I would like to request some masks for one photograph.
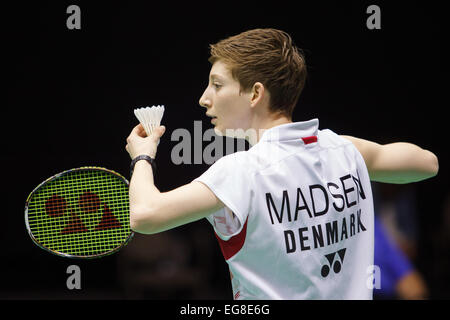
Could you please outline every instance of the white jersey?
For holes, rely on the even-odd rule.
[[[207,217],[213,228],[231,272],[234,299],[373,299],[370,280],[374,253],[374,215],[372,193],[368,171],[361,155],[350,141],[340,137],[330,130],[318,130],[318,119],[308,121],[279,125],[264,132],[259,142],[247,151],[240,151],[224,157],[215,162],[205,173],[195,180],[206,184],[224,204],[224,208]]]

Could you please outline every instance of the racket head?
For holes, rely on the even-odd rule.
[[[25,206],[25,224],[30,237],[39,247],[53,254],[68,258],[90,259],[103,257],[117,252],[131,240],[134,234],[130,228],[129,221],[129,181],[118,173],[108,169],[99,167],[81,167],[59,173],[45,180],[34,189],[27,198]]]

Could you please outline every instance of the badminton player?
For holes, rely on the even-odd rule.
[[[162,125],[148,138],[141,124],[135,127],[127,139],[126,149],[133,160],[134,171],[130,184],[130,222],[132,230],[145,234],[157,233],[204,218],[210,221],[230,270],[234,299],[372,299],[371,279],[374,260],[374,214],[370,180],[388,183],[411,183],[435,176],[438,171],[438,159],[433,153],[410,143],[399,142],[384,145],[358,138],[339,135],[330,130],[319,129],[319,119],[292,122],[292,114],[303,88],[307,74],[304,56],[287,33],[274,29],[255,29],[227,38],[211,46],[209,83],[199,101],[218,134],[242,138],[242,132],[254,133],[249,150],[237,152],[220,158],[202,175],[190,183],[167,192],[160,192],[154,184],[152,161],[157,161],[157,145],[165,130]]]

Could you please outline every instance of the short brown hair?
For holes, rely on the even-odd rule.
[[[266,87],[270,94],[270,112],[282,114],[291,118],[294,109],[305,84],[307,72],[305,59],[301,50],[295,46],[289,34],[277,29],[268,28],[249,30],[222,40],[215,44],[210,45],[210,56],[209,60],[212,64],[220,59],[230,67],[232,75],[240,84],[242,91],[250,90],[255,82],[260,82]]]

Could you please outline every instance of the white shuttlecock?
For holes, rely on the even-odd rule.
[[[144,128],[148,136],[150,136],[155,128],[159,127],[164,113],[164,105],[157,105],[159,106],[146,107],[135,109],[134,112],[135,115]]]

